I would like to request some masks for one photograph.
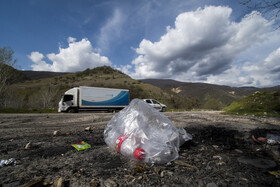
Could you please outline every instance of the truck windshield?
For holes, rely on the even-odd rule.
[[[73,100],[73,95],[64,95],[63,98],[63,102],[65,102]]]

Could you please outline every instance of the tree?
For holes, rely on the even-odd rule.
[[[265,15],[269,20],[279,21],[280,11],[280,0],[244,0],[240,3],[243,5],[247,7],[249,11],[256,11],[261,14]],[[278,23],[277,22],[278,28],[280,28],[280,24],[279,22]]]
[[[43,108],[49,108],[53,106],[52,103],[52,101],[58,92],[59,91],[59,87],[57,86],[53,86],[50,84],[45,87],[41,88],[40,93],[41,99],[43,106]]]
[[[16,60],[13,57],[14,52],[11,48],[7,47],[3,47],[1,48],[0,49],[0,106],[4,104],[3,103],[5,100],[5,92],[7,89],[7,85],[12,81],[11,78],[13,75],[12,73],[14,69],[12,67],[16,64]]]

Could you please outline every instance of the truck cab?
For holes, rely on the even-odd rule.
[[[78,89],[76,88],[72,88],[63,94],[59,103],[58,112],[70,112],[72,113],[77,112],[78,103],[77,98],[78,100]]]
[[[161,112],[166,112],[167,108],[167,106],[163,104],[156,100],[152,99],[143,99],[144,101],[153,107],[157,110]]]

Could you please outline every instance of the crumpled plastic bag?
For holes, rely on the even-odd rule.
[[[138,99],[135,99],[131,101],[130,105],[123,109],[112,118],[107,125],[104,131],[104,139],[107,145],[112,148],[131,159],[137,160],[148,163],[166,163],[174,160],[178,158],[179,147],[188,140],[192,140],[192,136],[186,132],[183,128],[176,128],[170,120],[164,115],[142,100]]]

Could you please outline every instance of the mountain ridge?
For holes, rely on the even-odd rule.
[[[229,105],[234,101],[251,94],[260,89],[258,88],[242,88],[204,83],[198,83],[182,82],[170,79],[147,79],[137,80],[133,79],[124,73],[109,66],[103,66],[92,69],[87,69],[83,71],[74,73],[66,72],[28,71],[23,71],[17,70],[17,74],[24,74],[25,79],[14,83],[10,87],[10,91],[6,94],[8,104],[4,105],[14,108],[21,107],[31,108],[50,107],[56,107],[60,96],[67,90],[73,87],[82,86],[107,87],[110,88],[130,89],[130,100],[134,98],[138,98],[142,99],[147,98],[153,98],[167,105],[169,109],[181,109],[185,110],[198,109],[208,109],[219,110]],[[266,89],[280,89],[280,85],[272,88],[263,88]]]

